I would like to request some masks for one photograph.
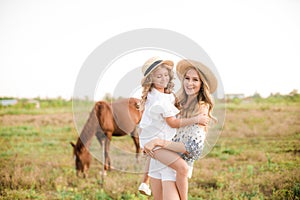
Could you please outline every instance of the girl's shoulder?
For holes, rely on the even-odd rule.
[[[167,100],[171,99],[175,99],[174,93],[163,93],[158,91],[154,89],[149,93],[151,94],[148,94],[154,98],[163,99],[167,99]]]

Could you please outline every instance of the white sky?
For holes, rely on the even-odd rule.
[[[60,96],[68,99],[72,97],[77,76],[84,62],[93,50],[110,38],[121,33],[141,28],[157,28],[166,29],[180,33],[194,41],[205,50],[217,68],[223,83],[225,93],[243,93],[248,96],[257,92],[264,96],[278,92],[285,95],[295,89],[300,90],[300,80],[298,70],[300,66],[300,1],[296,0],[240,0],[180,1],[176,0],[164,1],[153,0],[149,1],[134,0],[120,1],[78,1],[0,0],[0,97],[6,96],[21,97],[56,97]]]

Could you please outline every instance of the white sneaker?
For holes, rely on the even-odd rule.
[[[144,195],[151,196],[151,190],[147,184],[145,183],[141,183],[138,189],[140,193]]]

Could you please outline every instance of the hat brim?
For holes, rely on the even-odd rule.
[[[165,64],[172,70],[174,66],[174,62],[170,60],[163,60],[159,63],[148,72],[147,75],[142,78],[141,83],[143,85],[146,79],[149,75],[154,70],[159,66],[163,64]]]
[[[197,61],[191,60],[186,60],[186,59],[178,62],[176,66],[176,72],[179,79],[182,80],[184,75],[189,67],[194,67],[198,69],[202,74],[207,82],[207,83],[209,87],[210,93],[214,93],[217,88],[218,82],[216,77],[214,74],[208,67],[201,63]]]

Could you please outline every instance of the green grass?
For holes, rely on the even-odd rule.
[[[299,103],[282,104],[260,103],[247,103],[239,102],[238,106],[230,103],[227,107],[224,129],[216,145],[208,155],[195,163],[193,177],[189,181],[189,199],[300,199],[300,150],[299,146],[300,138],[300,108]],[[35,111],[27,110],[18,110],[12,107],[7,110],[0,109],[0,199],[149,199],[138,193],[137,189],[142,177],[141,173],[127,173],[116,170],[112,171],[102,180],[100,173],[102,166],[98,160],[94,159],[90,168],[89,177],[85,179],[76,177],[70,141],[75,142],[78,136],[74,127],[71,110],[68,105],[63,107],[43,108]],[[133,142],[129,137],[113,138],[112,144],[128,151],[134,151]],[[121,159],[111,164],[122,165]],[[128,164],[137,165],[130,160]]]

